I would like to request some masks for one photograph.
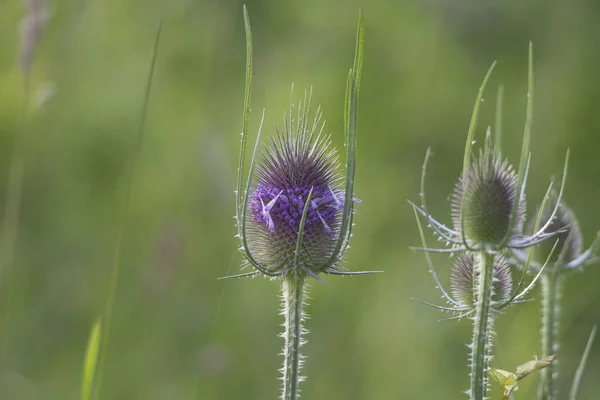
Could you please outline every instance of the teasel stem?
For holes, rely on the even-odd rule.
[[[472,400],[482,400],[486,398],[487,388],[487,377],[489,366],[491,344],[492,326],[493,320],[491,314],[491,309],[493,290],[493,277],[494,255],[482,251],[479,255],[479,277],[477,280],[477,290],[476,313],[474,318],[473,333],[473,341],[471,345],[471,361],[470,384],[469,395]]]
[[[543,275],[541,279],[542,287],[542,351],[544,357],[556,354],[559,348],[558,331],[560,308],[560,300],[563,283],[563,278],[552,272]],[[538,391],[538,400],[556,400],[558,392],[558,375],[557,366],[558,360],[556,360],[550,365],[541,371],[541,379]]]
[[[305,296],[305,278],[288,275],[284,280],[282,285],[283,307],[283,312],[285,319],[285,331],[283,335],[285,341],[283,353],[284,357],[283,378],[282,400],[296,400],[299,396],[299,384],[303,379],[300,375],[300,369],[302,365],[302,356],[300,352],[300,348],[304,343],[303,337],[304,331],[303,323],[304,321],[304,313],[303,309]]]

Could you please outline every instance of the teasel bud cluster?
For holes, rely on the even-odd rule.
[[[542,376],[538,390],[538,400],[554,400],[559,398],[559,374],[558,370],[559,352],[559,335],[561,307],[560,303],[565,278],[570,272],[582,270],[585,266],[597,263],[600,259],[598,252],[598,245],[600,241],[600,231],[589,248],[584,251],[584,240],[579,223],[573,210],[568,207],[564,202],[559,202],[560,193],[552,192],[549,201],[550,206],[542,210],[538,207],[539,218],[532,218],[527,225],[527,231],[531,232],[535,230],[536,226],[548,224],[550,230],[559,232],[554,247],[548,242],[543,242],[533,248],[530,255],[523,251],[515,251],[509,261],[517,266],[522,267],[529,264],[532,271],[541,273],[541,320],[542,324],[541,335],[542,357],[556,355],[554,362],[541,372]]]
[[[225,278],[265,276],[272,279],[281,279],[282,293],[282,313],[285,319],[282,378],[282,400],[296,400],[299,395],[299,384],[304,378],[299,374],[304,359],[299,350],[305,343],[305,319],[306,281],[312,278],[323,283],[322,275],[363,275],[374,271],[348,272],[342,265],[342,257],[348,246],[353,225],[354,204],[360,202],[353,197],[356,153],[358,98],[363,52],[363,18],[359,17],[354,62],[347,81],[344,127],[346,140],[345,181],[339,172],[337,152],[331,148],[330,136],[325,133],[325,124],[319,107],[314,118],[311,118],[312,88],[296,108],[292,97],[289,114],[284,117],[283,130],[276,129],[276,135],[259,151],[261,145],[260,136],[264,119],[263,115],[245,184],[242,188],[244,164],[250,109],[252,70],[252,47],[250,23],[247,11],[244,7],[247,43],[246,88],[244,118],[236,195],[236,224],[245,266],[254,270]]]
[[[425,198],[425,183],[426,167],[431,154],[428,150],[423,167],[421,183],[421,206],[412,203],[423,246],[416,249],[424,252],[431,273],[436,284],[448,304],[443,306],[422,302],[442,310],[455,313],[450,319],[470,318],[473,322],[473,337],[469,345],[470,387],[466,392],[471,400],[482,400],[488,398],[488,376],[492,354],[492,343],[494,318],[506,307],[526,301],[525,297],[535,285],[550,260],[550,256],[541,264],[534,278],[526,285],[525,280],[529,264],[522,270],[519,280],[513,280],[508,260],[514,258],[513,253],[521,253],[543,243],[550,243],[551,254],[555,252],[564,230],[550,222],[538,223],[533,230],[526,232],[524,228],[526,218],[525,191],[530,162],[529,146],[531,133],[533,98],[533,72],[532,49],[530,44],[529,55],[529,79],[527,109],[522,149],[518,169],[514,169],[508,161],[502,157],[499,146],[499,132],[495,132],[496,142],[492,143],[491,127],[487,130],[484,143],[476,157],[472,157],[475,131],[483,92],[495,64],[491,66],[479,90],[468,131],[462,170],[451,198],[451,227],[432,217],[427,208]],[[430,253],[445,253],[456,256],[451,275],[451,291],[446,291],[439,280],[432,263]],[[446,243],[446,248],[429,248],[426,243],[421,218],[425,219],[427,224],[440,241]],[[559,212],[560,195],[557,204],[551,209],[550,216]],[[552,187],[552,183],[542,203],[546,204]],[[560,192],[564,185],[566,174],[566,165]],[[541,219],[543,206],[535,220]]]

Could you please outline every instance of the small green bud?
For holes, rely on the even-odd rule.
[[[479,156],[463,174],[456,185],[452,200],[452,216],[455,230],[462,233],[470,242],[475,243],[497,245],[503,242],[505,238],[520,232],[522,228],[525,215],[524,197],[520,199],[513,227],[513,232],[509,232],[517,190],[517,176],[513,169],[506,160],[502,161],[498,152],[491,149],[481,153]]]
[[[463,304],[468,305],[476,304],[477,299],[477,281],[480,275],[480,264],[479,255],[474,255],[470,253],[463,252],[458,254],[451,275],[451,284],[453,296]],[[499,255],[495,257],[493,272],[493,295],[492,300],[495,302],[504,302],[510,298],[513,284],[511,272],[509,266],[503,257]]]

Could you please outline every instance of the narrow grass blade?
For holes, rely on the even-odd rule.
[[[591,333],[589,338],[581,360],[576,372],[571,389],[569,399],[572,400],[576,400],[577,393],[578,393],[587,360],[589,356],[591,349],[597,330],[597,326],[594,326]]]
[[[496,151],[501,152],[502,139],[503,117],[503,108],[504,90],[504,86],[500,85],[498,89],[496,103],[495,128],[494,132],[495,146]]]
[[[21,202],[25,157],[25,145],[29,130],[29,108],[31,75],[29,67],[22,69],[23,75],[23,96],[20,113],[20,126],[16,132],[14,142],[12,154],[8,171],[8,178],[1,232],[0,233],[0,283],[4,283],[3,277],[6,276],[5,289],[1,291],[6,297],[2,300],[6,305],[6,310],[3,319],[0,342],[0,361],[4,360],[9,347],[8,342],[13,296],[12,285],[12,269],[19,230],[19,224],[21,209]]]
[[[243,8],[246,37],[246,57],[245,89],[243,115],[243,128],[241,134],[241,141],[236,191],[236,220],[239,238],[242,240],[242,210],[243,196],[245,197],[249,194],[242,191],[243,173],[246,147],[251,108],[252,73],[252,35],[250,21],[248,11],[244,4]]]
[[[102,325],[100,317],[94,324],[90,333],[86,350],[84,361],[82,383],[81,400],[90,400],[94,383],[94,381],[101,339],[101,329]]]
[[[130,199],[136,172],[139,155],[142,147],[147,113],[158,50],[162,29],[162,20],[158,26],[156,33],[152,55],[145,90],[139,123],[137,131],[137,144],[133,158],[122,209],[120,215],[118,228],[116,238],[116,244],[113,257],[113,262],[104,317],[103,330],[102,336],[103,338],[98,366],[98,377],[96,387],[96,398],[100,400],[100,394],[104,369],[106,362],[107,352],[109,344],[112,318],[116,302],[117,289],[120,272],[125,229],[126,222],[128,218]]]

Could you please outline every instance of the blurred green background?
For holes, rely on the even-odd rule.
[[[278,368],[282,364],[278,284],[264,279],[217,281],[218,277],[238,272],[241,259],[234,236],[234,187],[243,102],[245,47],[241,2],[230,0],[56,0],[48,3],[50,20],[37,46],[31,81],[31,117],[23,151],[25,167],[18,235],[13,266],[0,274],[0,399],[78,399],[83,355],[91,325],[104,311],[119,220],[136,145],[136,132],[155,29],[161,14],[165,19],[145,137],[136,172],[124,240],[123,261],[103,389],[103,399],[276,399],[279,393]],[[461,167],[465,136],[477,88],[492,60],[499,60],[483,102],[477,139],[481,141],[486,125],[493,123],[497,85],[505,84],[504,152],[515,164],[519,156],[526,101],[527,44],[534,41],[536,90],[531,176],[528,194],[530,213],[542,196],[551,176],[560,176],[567,146],[572,152],[566,198],[579,217],[588,246],[600,224],[600,165],[598,161],[600,105],[600,8],[597,2],[456,0],[352,1],[307,0],[299,2],[261,0],[247,2],[253,26],[255,71],[252,128],[255,133],[262,108],[267,110],[265,134],[272,134],[288,106],[291,82],[301,91],[314,85],[314,101],[322,105],[335,144],[341,148],[345,79],[352,60],[358,8],[364,9],[366,44],[359,119],[356,196],[363,200],[355,217],[356,227],[346,259],[349,270],[378,269],[386,273],[369,277],[327,277],[328,285],[312,285],[303,399],[462,399],[467,385],[467,347],[471,330],[470,321],[436,322],[447,316],[410,300],[409,296],[440,303],[423,256],[407,248],[420,242],[408,199],[418,200],[420,169],[428,145],[434,150],[427,183],[430,209],[442,220],[449,221],[449,196]],[[23,79],[18,58],[18,26],[26,11],[21,1],[0,0],[0,210],[5,206],[9,168],[23,100]],[[600,322],[600,265],[570,277],[564,297],[561,364],[564,399],[592,326]],[[537,301],[510,309],[498,319],[495,368],[512,369],[538,353],[539,310]],[[600,388],[600,343],[595,343],[579,399],[597,399]],[[524,380],[516,399],[533,398],[538,376]],[[445,282],[451,261],[442,256],[433,258]],[[36,102],[51,89],[55,94],[39,108]]]

